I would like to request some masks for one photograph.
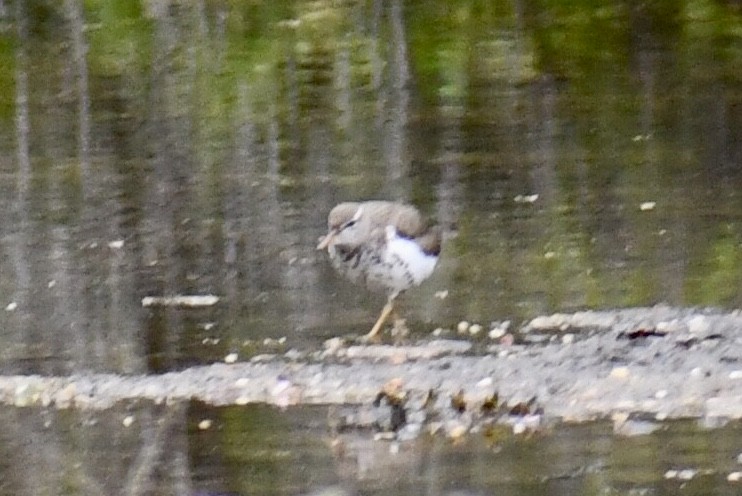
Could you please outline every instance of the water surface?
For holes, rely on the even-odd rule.
[[[687,0],[682,2],[414,2],[372,0],[357,2],[34,2],[0,2],[0,291],[0,368],[3,373],[157,373],[218,360],[235,351],[241,359],[267,351],[319,347],[326,337],[367,331],[385,300],[341,281],[315,247],[330,207],[342,200],[380,198],[412,202],[442,226],[447,238],[435,276],[402,300],[414,337],[460,322],[524,321],[542,313],[656,304],[737,308],[742,304],[742,107],[740,13],[737,2]],[[722,477],[731,448],[714,451],[724,434],[670,429],[646,439],[615,440],[603,426],[584,426],[497,446],[421,442],[399,484],[383,479],[358,486],[358,492],[556,494],[674,494],[678,481],[662,481],[661,474],[676,463],[713,471],[684,485],[686,494],[732,494]],[[202,433],[180,424],[175,474],[187,474],[193,460],[208,460],[196,480],[209,492],[293,494],[342,480],[316,437],[281,439],[288,447],[262,452],[277,474],[258,490],[233,476],[257,461],[246,458],[250,444],[237,442],[244,430],[224,420],[221,428]],[[216,294],[219,304],[203,309],[142,308],[143,296]],[[14,444],[45,443],[50,428],[11,409]],[[271,433],[304,425],[296,417],[262,413],[256,442],[268,442]],[[63,430],[57,463],[90,456]],[[37,462],[32,449],[2,467],[3,474]],[[123,443],[106,456],[114,466],[135,459]],[[46,412],[54,423],[83,414]],[[705,448],[670,450],[690,438]],[[474,468],[497,462],[514,474]],[[7,494],[34,491],[3,481]]]

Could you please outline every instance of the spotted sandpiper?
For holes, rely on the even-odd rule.
[[[441,247],[441,236],[438,227],[429,227],[418,210],[414,207],[406,204],[386,201],[368,201],[364,202],[348,202],[339,204],[332,209],[328,217],[328,233],[320,241],[316,249],[322,250],[327,249],[333,267],[344,276],[357,284],[364,285],[368,290],[387,293],[388,300],[375,324],[364,339],[369,340],[374,339],[394,309],[395,299],[407,289],[419,285],[431,275],[436,265]]]

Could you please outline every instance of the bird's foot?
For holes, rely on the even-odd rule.
[[[381,337],[381,333],[369,333],[360,337],[358,340],[360,343],[365,345],[372,344],[380,344],[382,340]]]

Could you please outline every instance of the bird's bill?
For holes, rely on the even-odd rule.
[[[317,250],[323,250],[327,249],[330,244],[335,236],[337,235],[337,231],[335,230],[331,230],[327,235],[322,238],[317,246]]]

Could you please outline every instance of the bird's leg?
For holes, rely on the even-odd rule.
[[[376,335],[379,333],[390,314],[394,312],[394,303],[396,295],[394,295],[389,298],[376,322],[369,333],[364,336],[363,340],[366,341],[377,340]]]

